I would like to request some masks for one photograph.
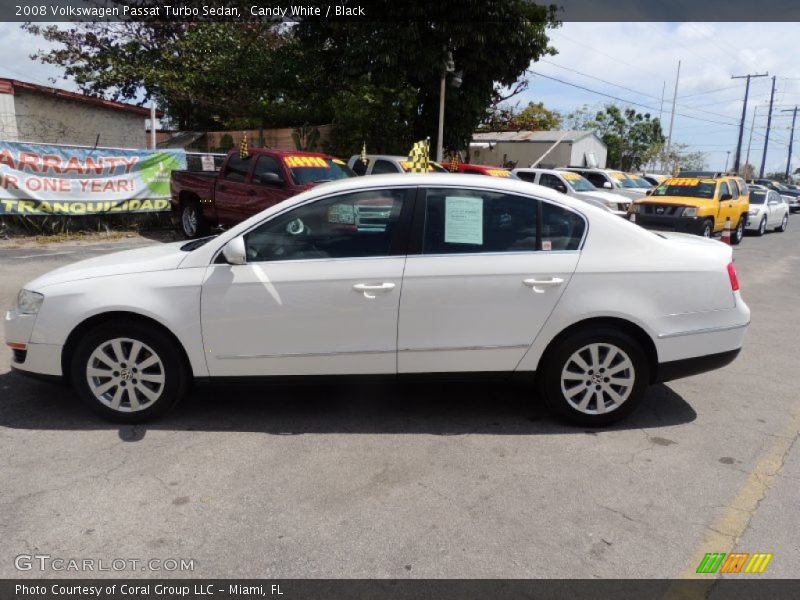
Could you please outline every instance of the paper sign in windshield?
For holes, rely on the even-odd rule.
[[[483,203],[482,198],[464,197],[445,197],[445,243],[483,245],[483,217],[482,213]]]

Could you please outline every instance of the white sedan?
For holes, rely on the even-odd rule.
[[[527,182],[467,175],[378,175],[324,184],[270,208],[216,237],[121,252],[59,268],[27,284],[6,316],[6,340],[13,350],[12,366],[17,372],[67,378],[90,407],[114,421],[137,422],[162,414],[185,394],[192,379],[294,376],[384,375],[391,378],[439,375],[532,376],[532,396],[542,397],[557,414],[579,424],[603,425],[629,414],[641,401],[648,385],[724,366],[738,355],[751,315],[741,297],[729,245],[692,236],[655,234],[584,202]]]
[[[745,231],[752,231],[761,236],[768,230],[784,232],[788,225],[790,209],[788,204],[778,192],[767,188],[755,189],[750,185],[748,218],[745,227]]]

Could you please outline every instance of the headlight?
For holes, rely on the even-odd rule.
[[[682,214],[685,217],[696,217],[697,215],[697,208],[695,207],[685,207]]]
[[[747,211],[750,216],[754,216],[758,214],[758,212],[759,212],[757,208],[751,208]]]
[[[17,311],[22,314],[38,314],[44,298],[43,294],[23,289],[18,293],[17,300]]]

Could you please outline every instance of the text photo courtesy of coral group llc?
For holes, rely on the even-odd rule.
[[[148,599],[427,600],[607,599],[658,600],[794,599],[800,596],[800,404],[795,375],[800,346],[800,154],[798,147],[800,9],[795,1],[515,0],[374,0],[294,1],[18,0],[0,5],[0,305],[4,317],[0,350],[0,600]]]

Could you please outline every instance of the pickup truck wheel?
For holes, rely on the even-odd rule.
[[[101,325],[87,333],[76,347],[71,366],[71,379],[81,400],[97,413],[108,420],[125,423],[141,423],[164,413],[179,401],[188,388],[189,374],[179,349],[166,333],[147,323],[128,324],[117,322],[110,322]]]
[[[643,398],[649,382],[649,365],[646,355],[638,342],[623,332],[610,328],[604,327],[579,331],[567,337],[550,350],[543,365],[544,369],[537,378],[547,404],[554,413],[565,420],[584,426],[602,426],[618,421],[633,412]]]
[[[738,245],[742,240],[744,236],[744,225],[746,217],[741,215],[736,226],[731,233],[731,245]]]
[[[208,231],[208,225],[204,218],[198,202],[194,201],[190,201],[182,203],[181,214],[181,228],[184,236],[188,239],[193,239],[205,235]]]

